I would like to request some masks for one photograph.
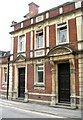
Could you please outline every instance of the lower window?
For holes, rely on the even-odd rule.
[[[7,69],[8,68],[4,67],[4,82],[7,82]]]
[[[44,70],[43,65],[37,65],[37,83],[43,83],[44,82],[43,79],[43,74],[44,76],[43,72]]]

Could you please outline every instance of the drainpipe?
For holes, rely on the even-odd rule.
[[[9,68],[10,56],[8,56],[7,60],[8,58],[8,75],[7,79],[8,77],[7,82],[7,98],[8,100],[8,96],[9,86]]]

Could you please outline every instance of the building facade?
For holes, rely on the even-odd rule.
[[[33,2],[29,4],[29,13],[24,16],[25,18],[26,19],[18,23],[13,21],[11,27],[12,27],[12,31],[10,32],[11,36],[11,50],[10,55],[11,53],[10,62],[9,83],[9,98],[11,98],[15,100],[21,99],[26,102],[31,101],[51,104],[49,105],[54,106],[62,105],[69,106],[72,108],[79,108],[81,107],[83,86],[82,78],[83,78],[82,70],[83,56],[83,35],[81,31],[82,31],[83,27],[83,1],[78,0],[80,1],[74,2],[68,2],[59,6],[38,14],[38,10],[39,6],[34,3]]]
[[[0,97],[6,97],[7,95],[7,87],[8,73],[8,55],[11,53],[8,51],[0,51]]]

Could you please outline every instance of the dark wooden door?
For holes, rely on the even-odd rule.
[[[59,64],[58,67],[58,87],[59,97],[58,95],[59,99],[59,102],[62,103],[70,103],[70,64],[69,63],[65,63],[63,64]]]
[[[24,98],[25,86],[25,68],[19,68],[18,71],[19,75],[18,86],[18,97],[23,98]]]

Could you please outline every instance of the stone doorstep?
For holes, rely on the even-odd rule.
[[[62,103],[58,103],[55,105],[49,105],[51,107],[60,108],[69,109],[74,110],[78,108],[73,106],[72,105],[72,108],[70,104]],[[14,101],[19,102],[26,103],[30,102],[28,103],[34,103],[32,102],[31,101],[25,102],[24,99],[25,98],[16,98],[15,100],[11,99]],[[44,105],[45,105],[45,103],[43,103],[33,102],[37,104]],[[46,104],[47,106],[48,106],[48,104]]]
[[[58,103],[55,105],[49,105],[50,107],[59,108],[67,109],[76,110],[78,108],[74,107],[71,107],[70,104]],[[23,98],[18,98],[15,100],[13,101],[19,102],[26,103]],[[34,103],[30,101],[29,101],[29,103]],[[34,102],[37,104],[39,104],[39,103]],[[46,105],[48,106],[47,103]],[[27,101],[27,103],[28,103],[28,102]],[[40,104],[40,105],[41,105],[42,104]],[[44,105],[44,104],[43,103],[43,105]]]
[[[70,107],[72,106],[70,104],[58,103],[56,105],[52,105],[51,107],[60,108],[69,109],[74,110],[78,108],[74,107]]]
[[[23,102],[24,100],[24,98],[16,98],[16,102],[17,101]]]

